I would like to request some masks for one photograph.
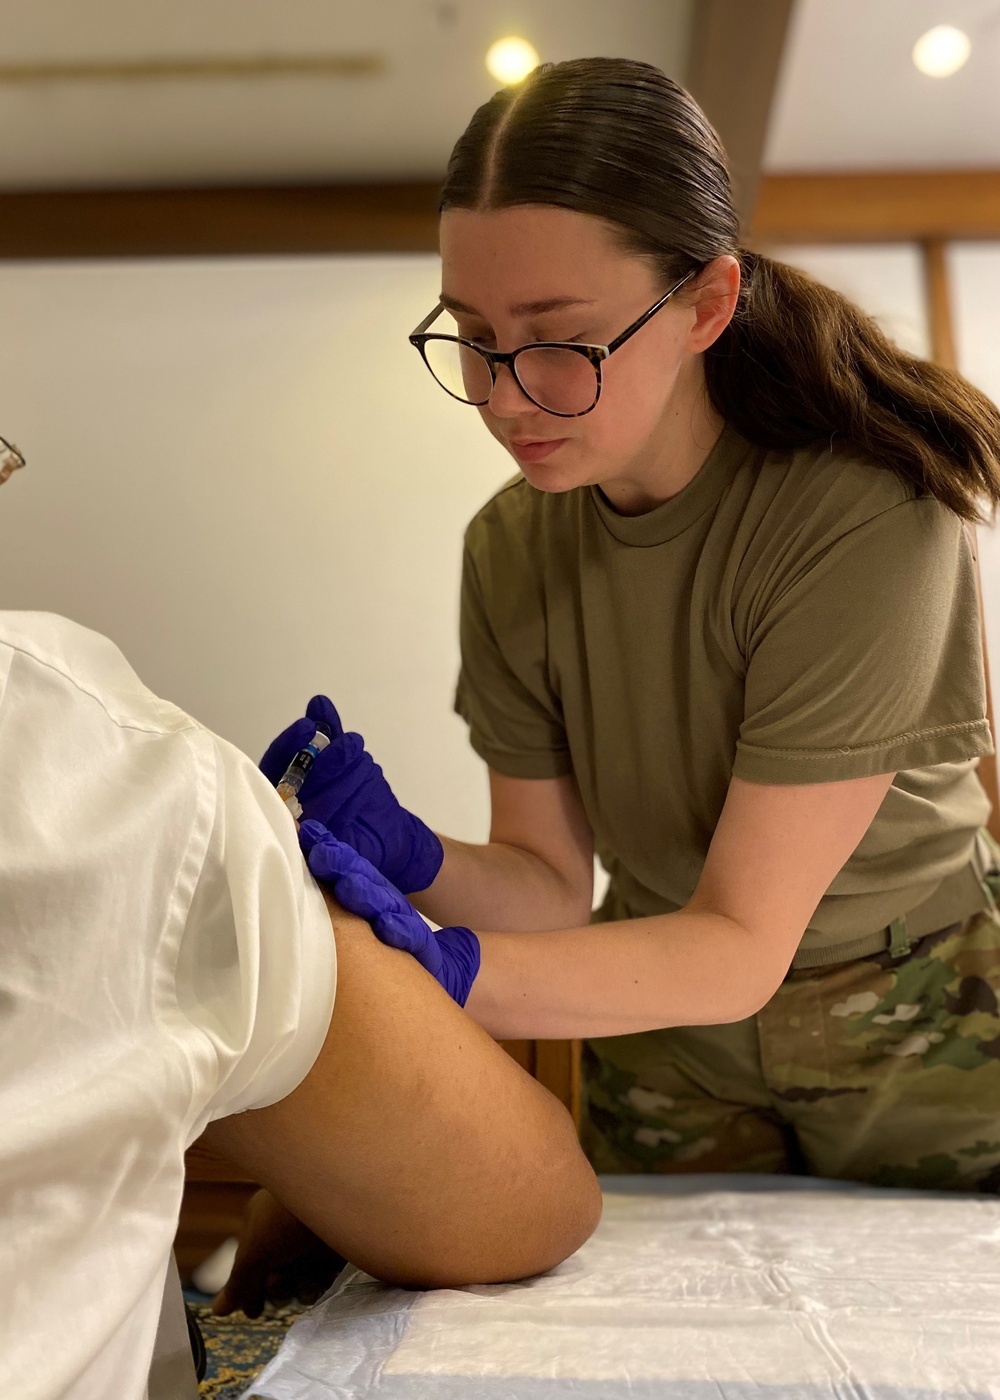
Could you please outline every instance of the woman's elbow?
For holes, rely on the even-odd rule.
[[[731,1024],[750,1019],[764,1009],[779,989],[788,971],[788,963],[783,962],[780,967],[767,966],[756,969],[753,974],[727,989],[726,994],[716,1006],[714,1014],[705,1016],[701,1024]]]

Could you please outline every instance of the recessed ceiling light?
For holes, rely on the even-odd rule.
[[[525,39],[513,35],[499,40],[492,45],[486,54],[486,66],[491,76],[501,83],[508,85],[520,82],[540,63],[538,51]]]
[[[947,77],[958,71],[968,60],[971,50],[971,42],[963,31],[948,25],[940,25],[929,30],[917,41],[912,52],[913,62],[922,73],[935,77]]]

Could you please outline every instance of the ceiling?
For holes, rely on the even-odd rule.
[[[996,0],[797,0],[771,117],[764,167],[772,171],[914,169],[961,167],[1000,167],[1000,3]],[[921,75],[911,61],[912,44],[930,27],[948,23],[966,31],[972,40],[972,55],[964,68],[946,80]]]
[[[459,131],[496,86],[482,63],[488,44],[507,33],[522,33],[549,60],[600,53],[644,58],[684,81],[694,0],[366,0],[55,0],[0,0],[0,66],[47,63],[365,57],[382,63],[376,75],[237,77],[11,83],[0,80],[0,189],[151,186],[438,179]],[[776,94],[765,159],[769,171],[1000,166],[1000,0],[798,0]],[[926,78],[913,67],[909,54],[918,35],[939,22],[957,24],[973,37],[972,58],[960,72],[944,81]]]
[[[0,0],[0,66],[46,62],[373,55],[384,58],[384,72],[375,76],[243,78],[0,84],[0,189],[343,180],[440,179],[453,144],[474,111],[499,86],[484,69],[484,54],[493,40],[515,32],[529,38],[545,60],[598,54],[643,58],[682,78],[692,0],[367,0],[363,5],[346,0]]]

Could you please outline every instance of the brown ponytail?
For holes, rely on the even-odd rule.
[[[726,159],[714,130],[689,94],[653,66],[629,60],[596,58],[539,66],[520,87],[503,89],[477,111],[452,153],[440,200],[441,209],[547,204],[597,216],[614,226],[624,249],[654,259],[665,283],[726,253],[738,256],[744,280],[733,322],[704,357],[707,389],[717,411],[749,440],[770,448],[794,447],[823,439],[840,440],[914,484],[918,493],[934,495],[963,519],[975,520],[1000,502],[1000,410],[962,377],[904,352],[890,342],[874,321],[841,295],[780,262],[740,248]]]

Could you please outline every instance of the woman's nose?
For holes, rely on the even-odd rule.
[[[490,410],[496,417],[511,417],[524,414],[526,406],[534,410],[536,407],[521,388],[509,366],[501,365],[497,367],[497,376],[488,402]]]

